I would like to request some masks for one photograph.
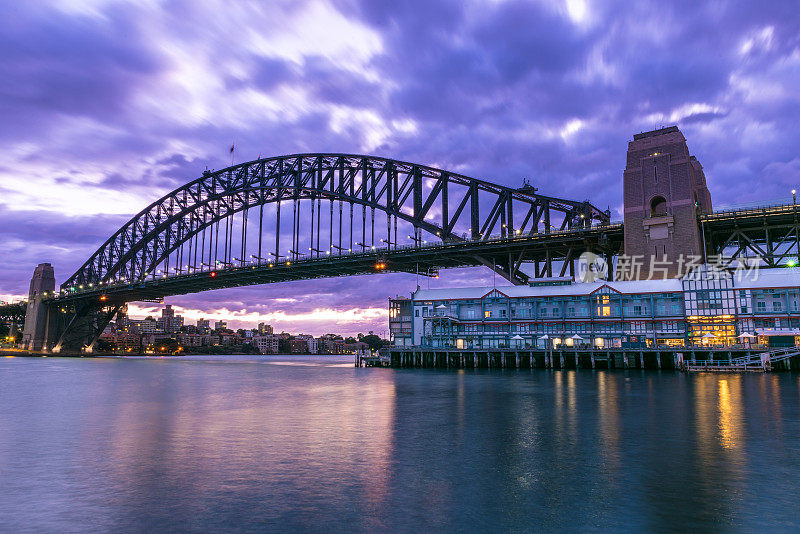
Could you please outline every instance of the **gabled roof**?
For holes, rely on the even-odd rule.
[[[599,287],[590,293],[592,294],[599,293],[597,292],[602,292],[603,289],[607,289],[610,291],[608,292],[613,292],[617,294],[621,294],[621,291],[612,287],[608,284],[604,284]]]
[[[496,288],[493,288],[492,290],[488,292],[480,298],[509,298],[509,295],[507,295]]]
[[[565,285],[541,286],[532,287],[525,285],[518,286],[480,287],[460,287],[436,289],[420,289],[414,293],[413,299],[418,300],[482,299],[494,290],[509,298],[526,297],[556,297],[590,295],[604,286],[620,294],[661,293],[678,293],[683,291],[681,280],[675,279],[663,280],[617,281],[606,281]]]

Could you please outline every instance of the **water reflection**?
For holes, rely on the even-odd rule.
[[[738,448],[742,437],[743,427],[741,419],[742,415],[741,410],[741,385],[739,376],[731,376],[729,379],[719,379],[719,394],[718,403],[720,415],[719,418],[719,439],[722,447],[729,450],[733,450]],[[731,394],[731,387],[736,391]]]
[[[604,371],[599,371],[596,375],[598,399],[598,415],[602,450],[609,469],[616,471],[619,467],[620,458],[619,453],[620,427],[620,419],[617,390],[619,381]]]
[[[354,369],[344,361],[278,358],[106,360],[18,359],[0,361],[0,471],[5,489],[0,498],[4,530],[65,531],[229,530],[235,524],[245,530],[354,532],[363,531],[700,530],[799,528],[792,501],[800,474],[796,436],[800,434],[799,381],[790,375],[686,375],[675,373],[542,371],[511,372]],[[768,509],[749,505],[765,499],[772,504]]]

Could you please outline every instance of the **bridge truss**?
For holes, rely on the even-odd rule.
[[[217,171],[205,171],[202,176],[160,198],[123,225],[63,284],[51,303],[63,316],[59,346],[70,345],[69,336],[84,328],[100,332],[118,307],[125,302],[218,288],[291,280],[381,272],[409,272],[432,276],[439,268],[484,265],[515,284],[525,284],[530,276],[520,269],[522,263],[533,263],[534,277],[566,273],[579,254],[589,249],[610,256],[621,247],[609,225],[610,214],[585,201],[576,201],[543,195],[529,184],[516,189],[427,166],[372,156],[341,154],[299,154],[251,161]]]
[[[795,203],[785,205],[769,206],[754,208],[719,211],[711,214],[701,215],[699,221],[707,249],[712,254],[725,257],[725,261],[738,260],[757,263],[766,267],[796,266],[800,257],[800,207]]]
[[[541,195],[531,186],[515,189],[433,168],[378,157],[337,154],[304,154],[257,160],[214,172],[206,171],[203,176],[169,193],[135,216],[110,238],[61,287],[67,291],[120,281],[143,281],[205,270],[287,262],[382,249],[390,251],[407,244],[421,248],[428,240],[448,243],[475,241],[585,228],[609,222],[609,215],[587,201],[579,202]],[[514,283],[525,283],[525,276],[506,263],[493,266]]]

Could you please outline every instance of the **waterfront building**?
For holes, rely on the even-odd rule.
[[[258,326],[258,333],[262,335],[269,335],[273,334],[273,328],[271,325],[263,323],[259,323]]]
[[[175,333],[179,332],[184,323],[182,315],[176,315],[174,310],[171,305],[166,305],[162,312],[162,316],[157,319],[156,327],[159,332],[170,333]]]
[[[627,347],[665,346],[728,346],[746,344],[780,346],[800,344],[800,270],[793,268],[746,270],[722,270],[704,266],[679,279],[576,282],[569,278],[539,279],[526,286],[476,287],[425,290],[420,288],[408,299],[391,299],[390,304],[390,333],[394,345],[442,348],[539,348],[564,346]]]
[[[177,338],[178,344],[185,347],[198,347],[208,345],[210,340],[210,336],[196,333],[178,333]]]
[[[270,333],[266,335],[259,335],[253,336],[252,341],[253,345],[258,349],[261,354],[277,354],[279,351],[279,339]]]
[[[114,333],[112,340],[114,343],[117,352],[125,353],[134,352],[140,352],[142,347],[140,336],[123,330],[119,330]]]
[[[214,330],[217,331],[222,331],[227,329],[227,322],[225,321],[220,320],[215,322]]]
[[[298,348],[301,349],[301,352],[306,352],[310,354],[317,354],[319,351],[318,343],[316,339],[311,335],[307,334],[298,334],[295,338],[296,341],[305,343],[305,348],[303,349],[301,343],[298,343]]]
[[[210,320],[202,318],[201,318],[197,321],[196,325],[197,331],[201,333],[206,333],[210,332]]]
[[[390,300],[389,307],[389,328],[392,339],[393,345],[398,346],[413,346],[413,302],[411,298],[399,297]]]
[[[151,316],[149,316],[144,319],[138,320],[132,319],[129,321],[131,329],[140,334],[148,334],[157,332],[157,321]]]
[[[307,340],[303,339],[289,339],[290,352],[294,354],[303,354],[308,353],[308,349],[309,349],[308,345]]]

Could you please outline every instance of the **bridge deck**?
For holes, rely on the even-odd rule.
[[[508,262],[510,256],[515,261],[545,261],[579,254],[587,249],[613,251],[620,249],[622,237],[622,224],[614,224],[586,229],[527,235],[510,238],[500,238],[373,250],[272,264],[260,263],[214,270],[213,278],[210,270],[170,276],[132,283],[120,283],[81,289],[74,292],[64,292],[51,300],[56,303],[67,303],[79,300],[105,298],[104,304],[108,305],[120,302],[161,299],[166,296],[192,293],[215,289],[308,279],[394,272],[427,274],[427,270],[485,265],[484,261]],[[375,269],[378,262],[386,264],[384,269]]]

